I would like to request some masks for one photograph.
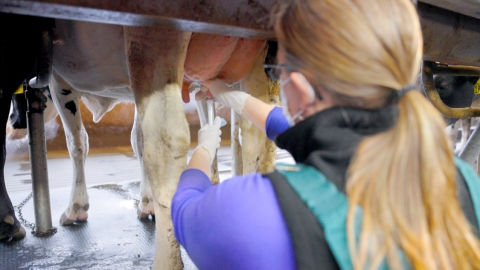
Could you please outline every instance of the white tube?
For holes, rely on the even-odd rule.
[[[214,103],[213,99],[209,99],[207,100],[207,104],[208,122],[209,126],[213,126],[214,118]]]

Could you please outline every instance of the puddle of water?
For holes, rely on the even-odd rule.
[[[124,200],[119,203],[119,206],[126,209],[135,210],[136,208],[136,201],[134,200]]]

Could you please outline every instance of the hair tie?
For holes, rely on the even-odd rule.
[[[401,89],[394,92],[397,92],[397,97],[400,98],[401,98],[408,92],[415,89],[419,89],[418,88],[416,84],[409,84],[405,86]]]
[[[416,89],[418,89],[418,86],[415,84],[408,84],[399,90],[392,89],[390,94],[387,98],[386,103],[386,105],[389,105],[397,103],[405,94],[411,90]]]

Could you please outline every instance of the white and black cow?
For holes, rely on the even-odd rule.
[[[265,42],[226,37],[214,37],[197,33],[193,39],[191,33],[165,28],[129,27],[62,20],[56,20],[56,38],[53,57],[53,74],[50,88],[53,101],[61,117],[66,134],[68,150],[74,162],[73,185],[69,203],[60,220],[64,225],[87,220],[89,205],[84,169],[85,159],[88,152],[88,136],[83,125],[78,107],[81,98],[97,122],[120,100],[133,100],[136,106],[135,121],[132,133],[132,145],[142,167],[141,202],[138,209],[140,217],[155,213],[156,224],[156,254],[154,262],[154,269],[182,269],[178,243],[174,239],[170,213],[170,204],[180,175],[186,165],[186,156],[190,143],[190,135],[182,104],[182,89],[184,85],[184,70],[198,81],[222,77],[228,83],[241,81],[242,88],[251,92],[269,102],[278,102],[278,93],[273,90],[263,70],[263,60],[265,56]],[[265,160],[258,156],[269,156],[271,170],[276,152],[255,145],[258,141],[249,139],[254,143],[250,147],[256,155],[254,160]],[[194,44],[202,44],[204,51],[213,51],[211,47],[212,42],[217,45],[216,56],[224,49],[225,57],[218,61],[214,58],[207,58]],[[196,67],[199,63],[211,66],[206,76],[203,68],[192,70],[186,67]],[[227,41],[228,45],[219,45],[218,40]],[[241,65],[248,62],[252,65],[246,67]],[[254,130],[245,124],[245,130]],[[252,162],[252,168],[261,166]],[[191,57],[187,60],[187,50]]]
[[[120,100],[134,100],[136,105],[135,128],[133,134],[144,138],[137,140],[144,143],[136,145],[137,156],[141,159],[150,182],[143,182],[153,185],[150,190],[156,218],[156,255],[154,263],[154,269],[178,269],[182,267],[178,246],[174,238],[170,217],[170,201],[180,174],[185,166],[190,136],[181,101],[181,89],[183,74],[183,63],[189,39],[191,34],[172,29],[158,28],[126,27],[112,25],[56,20],[56,33],[58,39],[54,47],[52,80],[50,86],[53,101],[61,117],[66,134],[69,153],[75,161],[73,176],[74,180],[69,203],[61,218],[61,223],[66,224],[87,219],[89,205],[84,172],[84,165],[88,150],[88,136],[83,125],[78,107],[82,96],[87,107],[93,112],[96,121]]]
[[[6,133],[6,140],[18,140],[26,137],[27,133],[27,102],[24,91],[25,91],[25,88],[31,88],[27,85],[22,85],[14,94],[12,97],[11,112],[9,118],[7,122]],[[44,123],[47,123],[56,117],[58,113],[53,103],[50,93],[49,87],[47,86],[40,89],[47,98],[45,105],[46,107],[43,113],[44,115]]]
[[[120,100],[131,100],[136,102],[135,124],[132,133],[132,145],[140,161],[143,174],[141,188],[142,202],[139,206],[139,217],[155,213],[157,230],[155,268],[164,269],[181,269],[178,245],[174,238],[169,213],[170,201],[180,174],[186,163],[186,155],[189,145],[189,132],[181,101],[181,90],[185,83],[183,73],[184,69],[198,80],[220,78],[229,83],[241,81],[242,88],[267,102],[278,103],[278,84],[269,82],[263,70],[263,61],[265,57],[265,43],[236,38],[195,34],[195,42],[190,43],[191,34],[170,29],[128,27],[57,20],[53,62],[53,77],[50,85],[52,98],[62,119],[66,135],[68,149],[74,163],[73,184],[69,203],[60,220],[64,225],[87,220],[89,205],[85,179],[84,164],[88,149],[88,136],[83,126],[78,106],[81,98],[94,117],[94,121],[98,121]],[[266,171],[272,169],[275,156],[275,149],[272,142],[266,142],[266,137],[258,141],[258,132],[246,121],[241,121],[244,134],[244,155],[247,159],[245,171],[258,170]],[[202,69],[193,70],[186,67],[195,67],[200,63],[209,65],[210,70]],[[217,46],[216,54],[210,54],[208,58],[201,50],[211,51],[211,45]],[[190,60],[186,62],[187,49],[196,52],[191,54]],[[224,52],[221,60],[217,61],[220,51]],[[229,45],[222,45],[219,41],[227,40]]]

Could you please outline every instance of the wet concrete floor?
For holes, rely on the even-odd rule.
[[[20,211],[24,219],[27,235],[22,241],[0,244],[0,269],[32,269],[150,269],[154,254],[155,225],[153,220],[140,221],[136,216],[136,208],[139,198],[140,171],[138,161],[131,150],[112,153],[93,152],[86,160],[86,175],[90,205],[88,222],[68,226],[60,226],[58,221],[68,202],[72,183],[73,170],[69,157],[49,153],[48,166],[53,225],[59,229],[55,235],[48,237],[37,237],[32,235],[25,224],[35,223],[32,199],[27,200]],[[19,206],[32,191],[29,159],[8,159],[5,169],[6,186],[14,206]],[[229,147],[221,147],[218,152],[219,170],[221,181],[231,176],[231,156]],[[277,160],[281,162],[293,162],[287,152],[280,150],[277,154]],[[197,269],[182,249],[182,256],[185,265],[184,269]]]

